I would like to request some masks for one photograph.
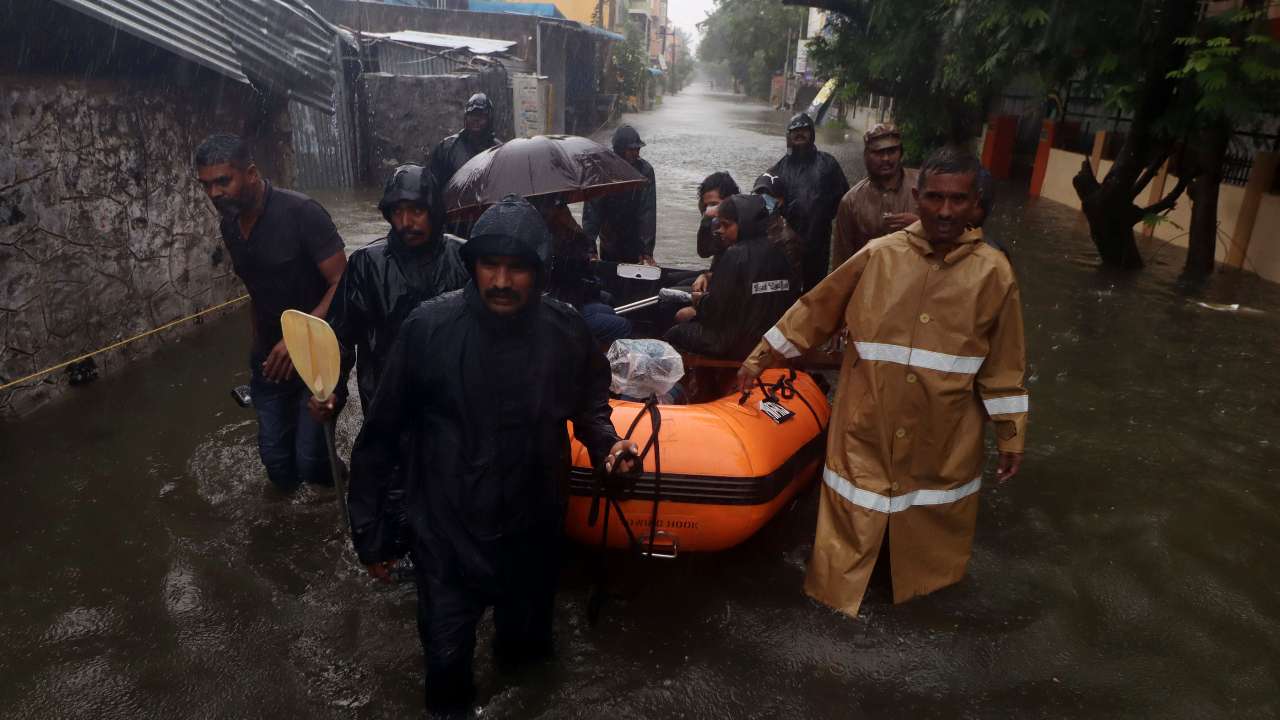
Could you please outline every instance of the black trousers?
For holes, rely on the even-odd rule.
[[[420,569],[427,563],[418,562],[418,629],[424,652],[426,706],[431,712],[446,713],[466,711],[476,699],[473,668],[477,625],[487,607],[494,607],[495,639],[493,652],[500,665],[507,666],[545,658],[551,654],[554,599],[559,577],[561,535],[544,531],[525,533],[496,541],[489,550],[488,565],[497,571],[493,580],[475,584],[456,577],[437,578]]]

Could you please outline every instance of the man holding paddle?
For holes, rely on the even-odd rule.
[[[383,510],[396,485],[403,482],[417,578],[419,631],[425,654],[427,707],[434,712],[466,711],[476,696],[472,673],[476,625],[487,607],[494,607],[495,654],[505,666],[540,658],[551,652],[553,606],[571,460],[567,422],[597,468],[629,470],[638,451],[635,443],[619,440],[609,416],[610,370],[579,313],[544,294],[552,238],[540,214],[525,200],[510,195],[481,214],[461,252],[473,279],[463,290],[444,294],[419,306],[403,324],[353,452],[349,507],[355,548],[373,576],[386,577],[387,563],[394,560],[394,528]]]
[[[1005,255],[983,243],[981,230],[967,230],[978,198],[976,183],[980,165],[967,151],[943,148],[923,163],[915,193],[921,221],[868,243],[798,301],[764,337],[739,371],[739,382],[747,387],[765,367],[803,354],[846,327],[851,341],[844,357],[830,428],[815,542],[804,586],[808,595],[844,613],[856,616],[878,556],[888,563],[895,603],[956,583],[964,576],[973,540],[984,462],[984,425],[993,420],[999,457],[995,478],[1002,483],[1018,473],[1024,447],[1029,400],[1024,383],[1025,356],[1019,287]]]
[[[220,231],[236,273],[246,285],[250,299],[253,332],[250,356],[252,402],[259,421],[258,443],[260,456],[272,485],[284,492],[291,492],[304,482],[326,485],[333,483],[323,428],[308,412],[309,390],[295,372],[282,336],[280,318],[283,311],[294,308],[324,318],[347,263],[343,242],[326,210],[314,200],[300,193],[275,187],[262,177],[246,142],[233,134],[214,134],[202,142],[194,156],[199,181],[221,217]]]

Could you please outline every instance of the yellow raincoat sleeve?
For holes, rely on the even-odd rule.
[[[1025,365],[1025,350],[1021,301],[1018,285],[1014,281],[1010,286],[991,332],[989,353],[976,378],[976,387],[987,413],[995,423],[998,449],[1002,452],[1022,453],[1024,449],[1029,402],[1029,396],[1024,385]]]
[[[767,333],[744,363],[745,367],[756,374],[774,363],[775,355],[789,359],[797,357],[826,341],[842,327],[848,304],[866,266],[873,246],[868,245],[836,269],[810,291],[800,298]]]

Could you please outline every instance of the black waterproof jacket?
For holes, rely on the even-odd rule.
[[[546,296],[532,306],[524,327],[502,322],[485,308],[474,284],[424,303],[410,315],[384,368],[379,390],[353,450],[349,505],[355,548],[365,564],[390,559],[394,530],[383,507],[396,481],[395,465],[400,461],[400,432],[410,433],[403,500],[418,549],[425,548],[431,557],[416,559],[431,576],[483,582],[492,578],[491,552],[497,539],[529,530],[563,514],[571,459],[566,421],[573,421],[575,435],[586,445],[593,463],[598,465],[617,440],[608,399],[610,372],[582,317],[570,307]],[[526,367],[516,377],[522,398],[503,397],[491,361],[510,342],[524,343]],[[499,425],[516,415],[518,440],[503,439]]]
[[[814,274],[825,276],[830,256],[831,227],[841,199],[850,187],[839,163],[831,154],[814,149],[810,144],[805,152],[790,152],[771,167],[768,172],[781,177],[788,188],[782,215],[801,238],[805,249],[806,263],[813,265],[805,275],[811,281]],[[821,270],[816,270],[816,264],[822,264]]]
[[[415,557],[423,572],[445,581],[492,587],[497,578],[500,539],[562,526],[571,460],[567,421],[597,466],[617,440],[609,403],[610,370],[582,318],[573,308],[539,293],[515,316],[498,316],[487,309],[473,281],[462,290],[442,295],[417,307],[405,322],[385,366],[376,395],[352,453],[349,504],[354,546],[365,564],[393,558],[396,528],[385,507],[403,481],[404,506],[415,538]],[[523,255],[542,271],[548,259],[551,237],[537,212],[523,200],[510,197],[482,214],[463,253],[464,260],[489,254]]]
[[[473,138],[464,130],[444,138],[432,150],[428,163],[428,168],[434,176],[439,188],[444,189],[458,169],[480,152],[500,144],[492,130],[487,129]]]
[[[441,294],[462,288],[471,278],[458,253],[463,244],[453,236],[439,233],[423,246],[410,248],[393,231],[388,236],[353,252],[331,303],[328,319],[344,351],[344,370],[353,362],[358,362],[357,380],[362,406],[368,411],[393,342],[403,322],[420,303]]]
[[[697,315],[694,321],[673,327],[665,339],[682,349],[706,355],[738,360],[745,359],[762,337],[792,305],[799,295],[790,263],[781,245],[768,237],[769,216],[760,197],[755,195],[736,195],[725,201],[734,203],[737,209],[739,233],[738,241],[721,253],[711,276],[707,294],[697,306]]]
[[[603,196],[586,203],[583,214],[583,228],[589,241],[594,245],[598,236],[600,245],[599,257],[604,261],[637,263],[642,256],[653,256],[656,239],[656,182],[654,170],[648,162],[641,158],[632,164],[649,182],[635,189]]]

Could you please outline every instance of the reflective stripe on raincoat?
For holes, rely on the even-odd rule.
[[[1028,407],[1024,376],[1024,348],[1020,293],[1005,255],[981,242],[981,231],[968,232],[945,257],[935,255],[918,222],[907,229],[872,241],[800,299],[770,331],[745,363],[753,371],[767,366],[777,354],[791,359],[821,344],[845,326],[851,343],[845,354],[830,427],[815,545],[804,588],[812,597],[848,614],[856,615],[886,530],[888,534],[894,601],[900,602],[956,582],[963,576],[970,554],[984,459],[983,428],[988,416],[995,421],[999,450],[1022,453]]]

